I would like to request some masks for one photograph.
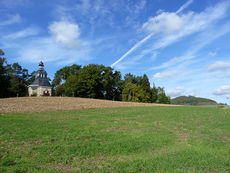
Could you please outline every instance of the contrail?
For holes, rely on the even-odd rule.
[[[181,12],[185,9],[192,3],[193,3],[193,0],[189,0],[177,10],[176,13],[177,14]]]
[[[154,33],[152,33],[150,34],[143,39],[137,43],[130,49],[121,57],[115,62],[110,66],[113,67],[116,65],[125,58],[132,52],[140,46],[145,42],[152,37]],[[190,5],[193,1],[194,0],[188,0],[185,4],[180,7],[176,12],[176,14],[181,12]]]
[[[113,67],[118,63],[121,61],[134,50],[144,43],[146,41],[152,37],[153,33],[151,34],[150,34],[143,39],[137,43],[123,55],[121,58],[111,65],[111,67]]]

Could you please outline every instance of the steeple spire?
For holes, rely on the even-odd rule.
[[[41,68],[45,67],[44,66],[43,62],[41,61],[40,60],[39,67]]]

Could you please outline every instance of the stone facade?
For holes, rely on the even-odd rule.
[[[51,96],[52,94],[52,86],[51,86],[47,77],[47,74],[45,70],[44,69],[44,65],[42,61],[39,64],[39,68],[35,75],[35,80],[31,85],[30,84],[28,88],[29,96]]]
[[[33,87],[30,87],[28,88],[29,96],[51,96],[52,94],[52,87],[40,87],[33,89],[31,88]]]

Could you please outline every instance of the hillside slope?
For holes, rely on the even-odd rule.
[[[100,108],[104,108],[123,107],[127,107],[148,106],[171,106],[169,105],[163,104],[141,103],[112,101],[108,100],[92,99],[87,98],[69,97],[21,97],[17,98],[12,98],[0,99],[0,113],[17,112],[42,112],[46,111],[67,110],[74,110],[83,109]]]
[[[171,100],[171,104],[182,105],[217,105],[217,102],[213,100],[205,98],[201,98],[192,96],[182,96],[172,99]]]

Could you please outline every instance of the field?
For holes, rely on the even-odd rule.
[[[47,111],[68,110],[76,110],[83,109],[102,108],[106,108],[123,107],[127,107],[148,106],[170,106],[168,105],[160,104],[138,103],[125,102],[113,101],[96,99],[65,97],[17,97],[19,98],[14,98],[0,99],[0,113],[9,113],[16,112],[14,113],[25,112],[43,112]],[[174,105],[169,105],[172,106]]]
[[[165,107],[153,106],[143,107],[143,105],[138,107],[105,108],[97,109],[86,109],[74,110],[37,112],[35,108],[36,112],[18,113],[12,108],[13,112],[9,113],[0,114],[0,172],[230,172],[230,110],[226,109],[211,107],[186,107],[182,106],[174,107]]]

